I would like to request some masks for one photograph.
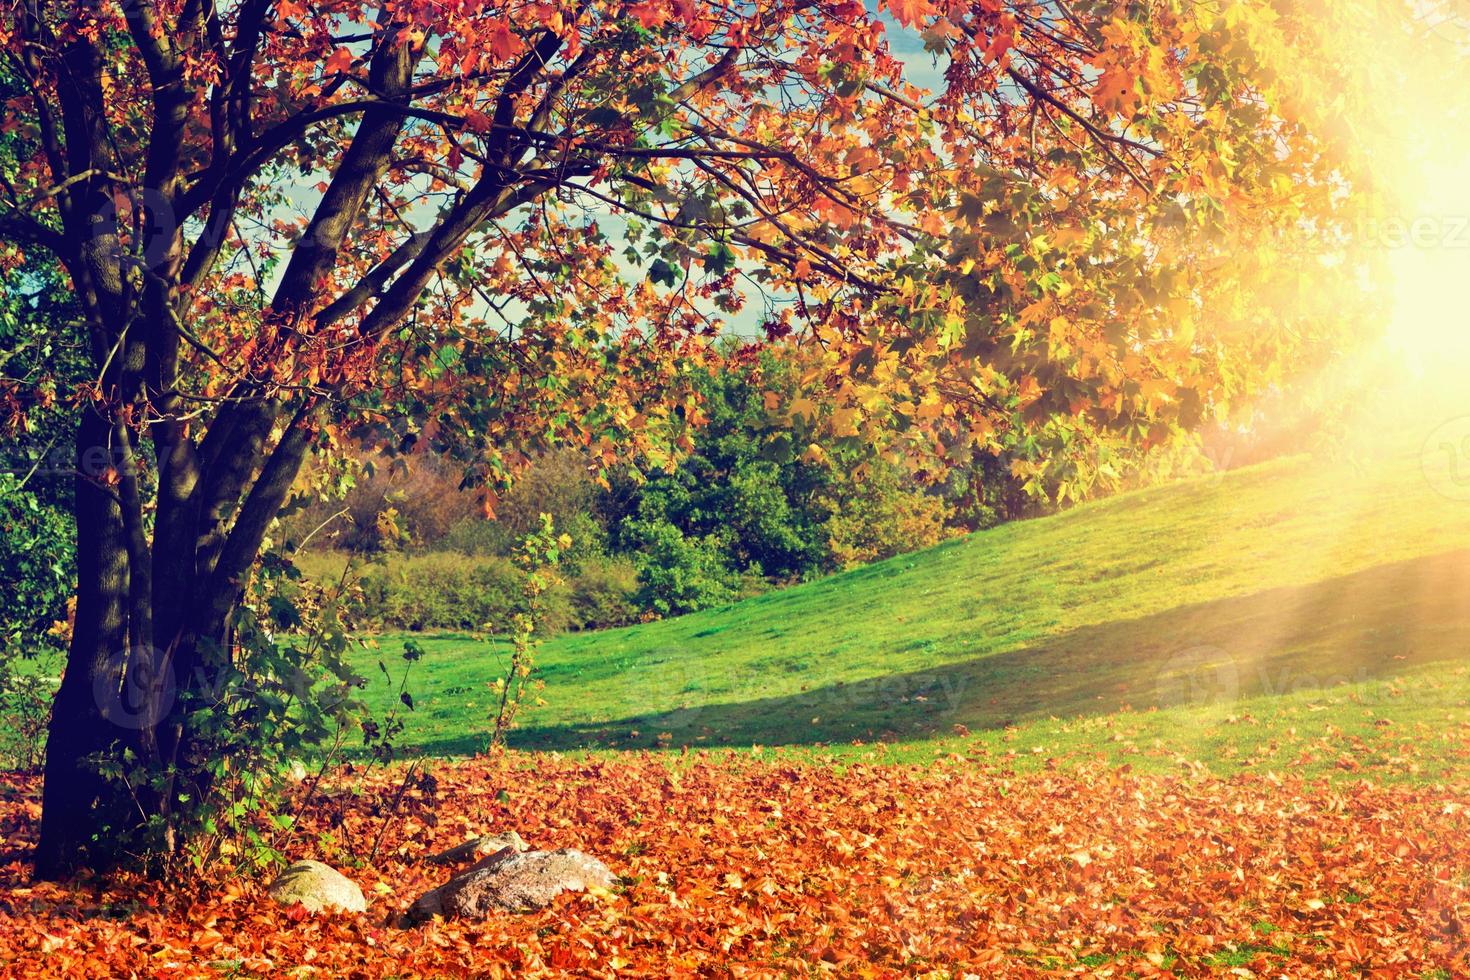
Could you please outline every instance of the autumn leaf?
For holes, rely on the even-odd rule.
[[[648,0],[629,9],[629,12],[645,30],[656,30],[668,23],[673,13],[673,5],[665,0]]]
[[[1102,110],[1109,113],[1126,113],[1137,101],[1136,86],[1137,80],[1132,70],[1126,66],[1116,65],[1109,67],[1100,77],[1093,91],[1093,101]]]
[[[29,883],[24,861],[0,864],[0,891],[15,899],[0,934],[8,969],[29,976],[154,973],[165,964],[227,959],[256,974],[278,974],[281,964],[309,964],[320,974],[485,974],[490,950],[509,950],[512,964],[539,963],[593,975],[619,960],[626,972],[662,976],[671,970],[805,974],[813,957],[882,975],[909,974],[920,949],[928,968],[980,976],[1033,976],[1036,966],[1094,976],[1100,962],[1148,975],[1166,963],[1178,975],[1214,975],[1222,956],[1249,948],[1273,976],[1331,975],[1350,962],[1391,975],[1463,975],[1470,970],[1470,900],[1462,880],[1470,841],[1470,810],[1457,786],[1353,782],[1334,786],[1282,776],[1152,776],[1089,764],[1070,772],[1018,774],[975,741],[957,756],[920,766],[887,764],[881,748],[868,748],[841,769],[780,754],[763,762],[744,753],[699,750],[677,764],[638,755],[587,760],[524,754],[435,764],[436,795],[398,799],[395,821],[380,822],[402,783],[397,768],[328,778],[290,847],[290,860],[369,845],[383,827],[377,861],[340,865],[375,901],[367,915],[321,915],[282,909],[259,893],[258,872],[198,876],[183,886],[159,886],[124,874],[83,886]],[[535,849],[572,847],[605,860],[626,885],[564,896],[544,912],[437,921],[409,930],[382,925],[452,872],[422,859],[494,828],[513,828]],[[6,775],[0,798],[0,836],[24,848],[36,834],[38,777]],[[1085,827],[1088,844],[1056,844]],[[1462,757],[1470,748],[1462,733],[1452,736]]]
[[[497,18],[488,25],[483,41],[495,60],[504,62],[519,53],[524,47],[522,40],[512,32],[508,23],[503,19]]]
[[[887,0],[887,5],[896,20],[905,26],[914,26],[933,14],[934,8],[931,0]]]
[[[335,49],[323,64],[323,70],[325,74],[346,73],[350,68],[353,61],[353,56],[350,50],[340,47]]]

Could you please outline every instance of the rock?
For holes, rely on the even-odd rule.
[[[514,830],[505,833],[475,838],[431,856],[426,860],[438,864],[457,864],[494,855],[507,848],[511,848],[516,852],[526,852],[530,848]]]
[[[407,915],[410,922],[424,922],[437,914],[449,917],[484,918],[494,911],[523,911],[544,908],[560,893],[609,888],[615,886],[616,878],[603,862],[576,850],[534,851],[518,853],[510,849],[502,849],[441,886],[421,896],[409,909]]]
[[[300,904],[312,912],[331,910],[359,913],[366,911],[367,905],[361,889],[352,881],[325,864],[312,860],[303,860],[290,865],[268,888],[268,893],[278,902],[284,905]]]

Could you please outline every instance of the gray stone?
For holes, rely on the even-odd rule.
[[[457,864],[494,855],[507,848],[511,848],[515,852],[526,852],[530,848],[514,830],[505,833],[475,838],[431,856],[426,860],[438,864]]]
[[[352,881],[325,864],[312,860],[303,860],[290,865],[267,889],[273,899],[284,905],[300,904],[312,912],[331,910],[359,913],[366,911],[367,905],[361,889]]]
[[[616,878],[603,862],[576,850],[534,851],[519,853],[507,848],[479,862],[466,871],[417,899],[406,914],[410,922],[426,921],[435,915],[481,919],[496,911],[524,911],[545,908],[562,892],[579,892],[594,888],[611,889],[616,883]]]

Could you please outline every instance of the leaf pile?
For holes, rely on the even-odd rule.
[[[339,785],[296,851],[334,863],[361,885],[371,904],[367,915],[310,916],[273,905],[257,881],[224,881],[165,890],[122,878],[100,886],[31,885],[27,860],[39,812],[35,781],[10,779],[0,795],[0,961],[16,974],[85,976],[418,976],[544,973],[743,976],[830,971],[857,975],[1024,976],[1073,971],[1092,975],[1304,974],[1465,975],[1470,972],[1470,801],[1463,787],[1340,785],[1263,776],[1222,781],[1187,770],[1164,778],[1104,767],[1021,776],[956,758],[927,767],[853,765],[845,770],[748,756],[694,755],[672,763],[656,754],[593,762],[513,755],[438,766],[430,784],[410,790],[373,867],[354,867],[332,843],[371,839],[382,825],[373,812],[394,792],[391,773],[369,787]],[[516,829],[535,847],[576,847],[603,858],[625,882],[614,894],[564,896],[546,912],[402,929],[393,923],[411,901],[447,874],[422,858],[479,833]]]

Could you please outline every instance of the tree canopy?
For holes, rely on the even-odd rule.
[[[588,447],[599,460],[673,458],[703,414],[693,379],[730,323],[811,348],[810,403],[792,409],[929,477],[974,453],[1032,439],[1085,468],[1105,440],[1155,443],[1331,352],[1345,320],[1323,280],[1353,277],[1358,266],[1295,247],[1304,226],[1322,243],[1354,215],[1352,137],[1334,128],[1336,60],[1285,73],[1325,28],[1313,5],[909,0],[714,0],[467,3],[213,0],[17,1],[0,21],[0,49],[17,90],[6,107],[0,263],[11,274],[43,254],[60,262],[84,320],[92,371],[65,396],[81,409],[77,456],[103,446],[114,463],[77,481],[78,622],[50,742],[40,873],[63,871],[96,843],[78,816],[108,790],[78,775],[80,760],[121,747],[168,773],[135,808],[169,830],[178,801],[209,794],[208,755],[193,739],[189,699],[124,733],[106,724],[96,692],[125,688],[143,663],[187,686],[201,664],[230,654],[233,614],[262,543],[309,453],[355,434],[402,453],[426,448],[460,457],[490,503],[528,449],[562,441]],[[24,429],[48,378],[0,381],[6,425]],[[929,62],[936,91],[914,83]]]

